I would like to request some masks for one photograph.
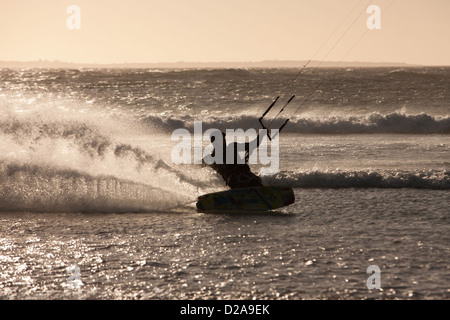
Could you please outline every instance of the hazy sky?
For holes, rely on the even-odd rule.
[[[381,30],[370,30],[346,57],[344,61],[390,62],[401,62],[432,65],[450,65],[450,0],[398,0],[386,11],[392,0],[184,0],[6,0],[0,0],[0,37],[1,41],[0,60],[13,61],[25,61],[42,59],[86,63],[159,62],[191,61],[198,62],[284,60],[307,60],[311,57],[355,6],[359,5],[330,41],[314,58],[321,61],[332,46],[354,19],[371,3],[381,6]],[[364,12],[346,35],[331,52],[326,60],[340,61],[366,30],[366,21],[371,14]],[[70,14],[65,12],[69,5],[78,5],[81,10],[81,30],[69,30],[65,25]]]

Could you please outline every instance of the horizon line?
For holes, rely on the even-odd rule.
[[[62,68],[67,67],[106,68],[122,68],[126,67],[143,68],[165,68],[169,69],[174,68],[295,68],[304,67],[308,62],[308,67],[314,68],[329,67],[446,67],[450,65],[434,65],[414,64],[402,62],[380,62],[358,61],[330,61],[308,60],[271,60],[249,61],[212,61],[207,62],[191,61],[161,62],[131,62],[93,63],[71,62],[56,60],[40,59],[36,60],[21,61],[15,60],[10,61],[0,60],[0,68],[41,67],[49,67]]]

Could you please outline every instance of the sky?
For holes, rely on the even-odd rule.
[[[280,60],[302,60],[391,62],[430,65],[450,65],[450,0],[235,0],[38,0],[2,0],[0,4],[0,61],[19,61],[52,60],[80,63],[117,63],[218,62]],[[372,3],[381,8],[381,30],[368,30],[366,21],[372,15],[365,10]],[[66,11],[71,4],[80,7],[80,29],[69,30],[66,23],[71,14]]]

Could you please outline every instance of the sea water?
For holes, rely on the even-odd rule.
[[[4,299],[416,299],[450,298],[450,230],[449,226],[450,180],[450,68],[356,68],[352,69],[304,69],[288,93],[283,91],[299,71],[292,69],[160,70],[130,69],[2,69],[0,75],[0,297]],[[275,175],[262,177],[266,185],[286,185],[294,188],[296,203],[271,214],[206,214],[195,212],[195,200],[201,194],[227,189],[225,183],[210,168],[192,164],[175,165],[170,156],[175,143],[170,138],[174,129],[183,128],[193,131],[194,121],[202,121],[204,129],[260,129],[258,119],[278,94],[283,94],[279,102],[263,121],[269,123],[293,93],[296,97],[272,124],[276,129],[288,116],[291,120],[280,135],[280,169]],[[379,267],[379,288],[368,289],[369,266]],[[257,164],[251,167],[257,174],[263,165]]]

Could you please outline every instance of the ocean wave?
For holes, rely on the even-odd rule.
[[[410,171],[387,170],[383,171],[316,171],[294,172],[281,172],[273,176],[267,176],[263,177],[264,183],[268,185],[280,185],[289,186],[295,188],[408,188],[419,189],[446,190],[450,190],[450,171],[442,170],[438,170],[418,171],[414,172]]]
[[[444,77],[446,72],[445,68],[400,68],[398,69],[394,69],[386,72],[380,75],[384,77],[388,76],[392,79],[397,79],[406,80],[411,79],[418,80],[435,79],[440,80],[444,74]]]
[[[360,116],[305,117],[292,117],[289,122],[283,130],[285,132],[311,134],[363,134],[384,133],[407,134],[450,134],[450,116],[437,117],[425,113],[410,115],[400,111],[384,115],[378,112]],[[225,116],[211,116],[205,115],[201,118],[197,118],[189,115],[168,117],[156,115],[150,115],[141,119],[142,122],[158,128],[170,131],[179,128],[185,128],[193,131],[194,121],[202,120],[203,130],[214,128],[221,130],[241,128],[245,130],[252,128],[257,129],[261,128],[258,117],[251,115]],[[279,128],[286,120],[281,117],[272,122],[271,128]],[[270,118],[264,121],[267,124],[271,122]]]

